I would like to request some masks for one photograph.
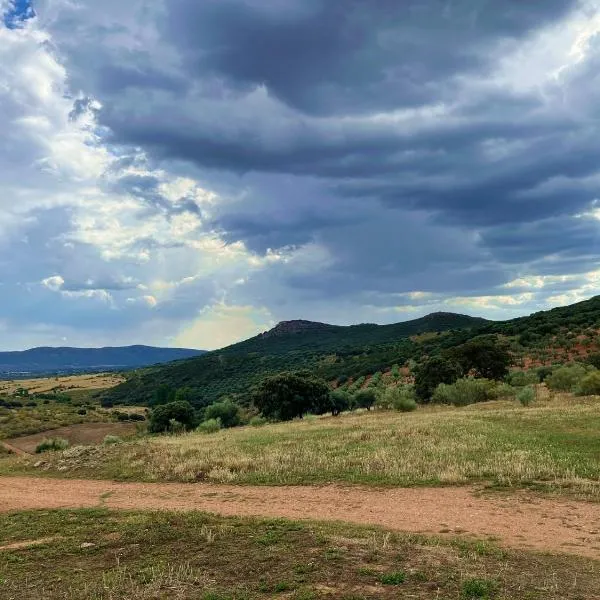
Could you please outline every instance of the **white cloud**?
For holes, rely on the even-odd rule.
[[[220,304],[216,304],[201,311],[196,319],[184,326],[174,340],[175,345],[179,346],[209,350],[223,347],[238,341],[258,334],[271,328],[275,323],[271,314],[266,308],[258,308],[251,306],[240,306]]]

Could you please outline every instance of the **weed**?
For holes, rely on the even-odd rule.
[[[497,582],[492,580],[476,578],[464,580],[462,586],[462,597],[466,600],[481,599],[490,600],[497,589]]]
[[[399,585],[405,582],[406,578],[406,574],[402,571],[397,571],[395,572],[387,573],[380,576],[380,582],[385,585]]]
[[[46,438],[36,446],[35,452],[39,454],[48,451],[61,451],[67,449],[69,446],[69,441],[63,438]]]

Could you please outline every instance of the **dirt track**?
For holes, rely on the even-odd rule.
[[[52,508],[74,508],[103,506],[114,509],[167,510],[200,510],[227,515],[277,517],[296,519],[334,520],[360,524],[380,525],[395,530],[432,534],[456,534],[495,539],[504,546],[553,552],[564,552],[600,559],[600,504],[541,498],[521,493],[504,496],[478,495],[470,488],[417,488],[371,489],[360,487],[320,486],[260,487],[201,484],[150,484],[84,480],[64,480],[18,477],[1,477],[0,482],[0,511]]]

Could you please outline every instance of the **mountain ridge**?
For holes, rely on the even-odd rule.
[[[184,348],[165,348],[143,345],[131,345],[129,346],[109,346],[94,348],[84,348],[65,346],[41,346],[24,350],[10,351],[0,351],[0,376],[19,374],[71,373],[84,371],[113,370],[137,368],[178,360],[200,356],[204,351]]]

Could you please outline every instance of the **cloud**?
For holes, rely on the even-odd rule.
[[[553,305],[560,299],[587,297],[597,292],[598,240],[599,169],[597,162],[600,16],[595,1],[501,2],[452,1],[258,0],[131,0],[39,0],[32,14],[29,3],[0,2],[0,130],[0,277],[7,300],[2,313],[6,344],[20,346],[75,336],[171,344],[189,327],[198,348],[243,337],[268,322],[295,317],[345,323],[413,317],[431,310],[465,310],[499,318]],[[216,324],[228,319],[237,324],[218,335]]]

